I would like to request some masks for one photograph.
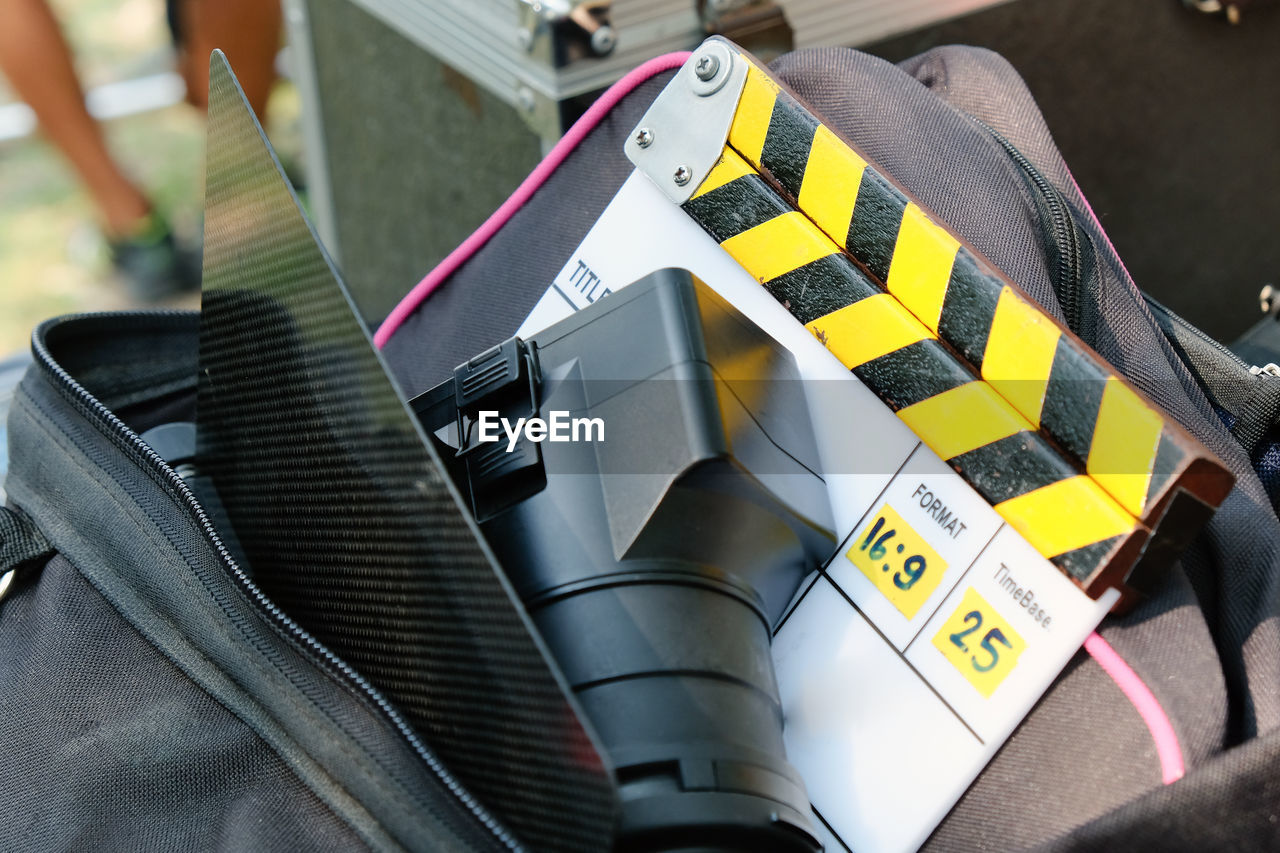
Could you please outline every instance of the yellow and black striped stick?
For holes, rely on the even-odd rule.
[[[887,404],[935,451],[963,476],[1023,537],[1095,597],[1107,588],[1121,585],[1148,541],[1149,531],[1090,477],[1081,473],[988,383],[973,376],[965,364],[895,298],[881,289],[837,244],[779,196],[760,175],[731,150],[726,150],[683,209]]]
[[[747,65],[746,79],[728,134],[728,147],[747,161],[931,331],[947,343],[1018,412],[1051,439],[1129,512],[1153,528],[1166,514],[1174,497],[1186,496],[1212,508],[1221,503],[1234,480],[1206,448],[1125,382],[1098,356],[1003,275],[816,118],[751,59],[739,53]],[[1166,530],[1185,542],[1189,534]],[[1185,511],[1174,512],[1180,528]]]
[[[824,126],[752,60],[723,39],[711,39],[700,48],[650,109],[628,146],[628,155],[678,204],[691,204],[696,191],[703,214],[720,204],[724,220],[760,218],[772,208],[776,219],[805,220],[840,251],[854,272],[921,325],[939,350],[950,354],[987,388],[924,396],[907,405],[892,388],[912,386],[903,374],[877,389],[919,433],[929,430],[930,410],[938,427],[926,441],[945,457],[952,448],[1012,426],[985,403],[954,408],[966,395],[999,398],[1020,420],[1013,434],[1036,433],[1113,500],[1149,537],[1125,535],[1117,548],[1093,541],[1090,554],[1110,553],[1086,572],[1083,552],[1055,560],[1095,595],[1106,585],[1162,568],[1183,549],[1231,488],[1233,477],[1204,447],[1114,373],[1105,362],[874,167],[850,145]],[[830,272],[838,264],[823,257],[805,274],[798,263],[783,275],[787,260],[805,255],[804,244],[782,239],[751,245],[782,233],[778,225],[737,236],[732,249],[745,265],[764,264],[755,272],[803,322],[853,307],[855,296],[848,271]],[[774,194],[753,199],[711,198],[713,191],[749,174]],[[847,344],[831,335],[866,335],[851,309],[829,328],[810,327],[835,350]],[[1069,517],[1076,510],[1070,501],[1045,501],[1035,515]],[[987,450],[987,463],[1017,465],[1013,457]],[[714,234],[722,224],[704,217],[702,224]],[[742,161],[740,176],[721,167]],[[1142,553],[1135,574],[1128,575],[1136,552]],[[936,368],[912,355],[914,367]],[[981,465],[971,458],[970,483]],[[1040,541],[1037,546],[1050,557],[1051,545]]]

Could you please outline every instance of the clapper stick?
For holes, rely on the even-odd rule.
[[[712,39],[693,56],[642,120],[627,147],[632,160],[749,271],[1041,552],[1095,597],[1108,587],[1131,585],[1176,556],[1229,491],[1234,478],[1208,450],[1112,370],[1109,365],[991,264],[802,105],[750,57],[725,40]]]

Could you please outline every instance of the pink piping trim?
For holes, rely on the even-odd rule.
[[[651,59],[628,73],[614,84],[595,102],[560,140],[506,201],[473,233],[420,281],[401,301],[378,328],[373,339],[375,346],[381,348],[415,309],[436,289],[479,250],[499,229],[503,227],[546,181],[580,143],[623,98],[642,83],[664,71],[681,66],[691,54],[687,51],[670,53]]]
[[[1094,631],[1085,641],[1084,647],[1116,684],[1133,705],[1148,728],[1153,739],[1161,766],[1163,784],[1170,784],[1183,777],[1185,771],[1182,750],[1171,722],[1159,702],[1144,682],[1104,638]]]

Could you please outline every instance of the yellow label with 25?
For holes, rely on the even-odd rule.
[[[960,605],[946,621],[933,639],[933,644],[984,697],[989,698],[1016,665],[1018,657],[1026,647],[1025,642],[986,600],[971,587],[965,591]]]
[[[908,620],[912,618],[938,585],[948,565],[907,522],[889,505],[885,504],[872,516],[863,530],[859,532],[846,556]]]

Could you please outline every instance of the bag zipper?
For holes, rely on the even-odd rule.
[[[1027,176],[1048,213],[1052,228],[1054,244],[1057,250],[1057,264],[1052,283],[1069,328],[1080,334],[1082,319],[1081,276],[1082,268],[1080,229],[1070,211],[1066,198],[1010,140],[977,117],[969,116],[996,141]],[[1260,382],[1280,376],[1280,365],[1250,366],[1222,344],[1168,310],[1144,293],[1144,297],[1155,313],[1163,313],[1168,320],[1175,323],[1217,354],[1225,357]]]
[[[1081,278],[1082,266],[1080,233],[1065,196],[1044,175],[1010,140],[980,119],[972,117],[1002,148],[1027,176],[1043,204],[1051,224],[1053,242],[1057,252],[1056,265],[1052,283],[1069,328],[1078,332],[1082,321]]]
[[[1058,263],[1054,283],[1056,293],[1073,331],[1078,331],[1081,305],[1079,290],[1082,263],[1080,230],[1070,211],[1065,195],[1003,135],[979,119],[974,118],[1007,153],[1029,178],[1044,202],[1052,223],[1055,244],[1058,250]],[[1273,376],[1280,375],[1280,371],[1267,370],[1270,365],[1262,367],[1250,367],[1227,347],[1184,320],[1144,293],[1145,301],[1214,350],[1253,374],[1267,373]]]
[[[1193,336],[1200,342],[1217,354],[1222,356],[1242,371],[1253,372],[1253,367],[1246,362],[1224,344],[1208,335],[1143,291],[1142,295],[1149,308],[1157,319],[1157,325],[1163,325],[1160,320],[1177,326],[1183,331]],[[1169,333],[1165,332],[1167,338]]]
[[[141,465],[150,466],[201,528],[219,556],[224,567],[262,614],[336,670],[349,687],[378,708],[451,794],[506,848],[515,851],[523,848],[452,775],[388,701],[372,684],[318,641],[274,604],[238,565],[223,543],[217,531],[185,481],[129,427],[84,388],[54,360],[43,340],[43,331],[48,324],[41,324],[32,338],[32,349],[36,362],[60,392],[116,445]],[[123,311],[113,314],[120,322],[172,320],[189,316],[179,311]],[[58,318],[57,324],[90,318],[94,315],[78,314]]]

